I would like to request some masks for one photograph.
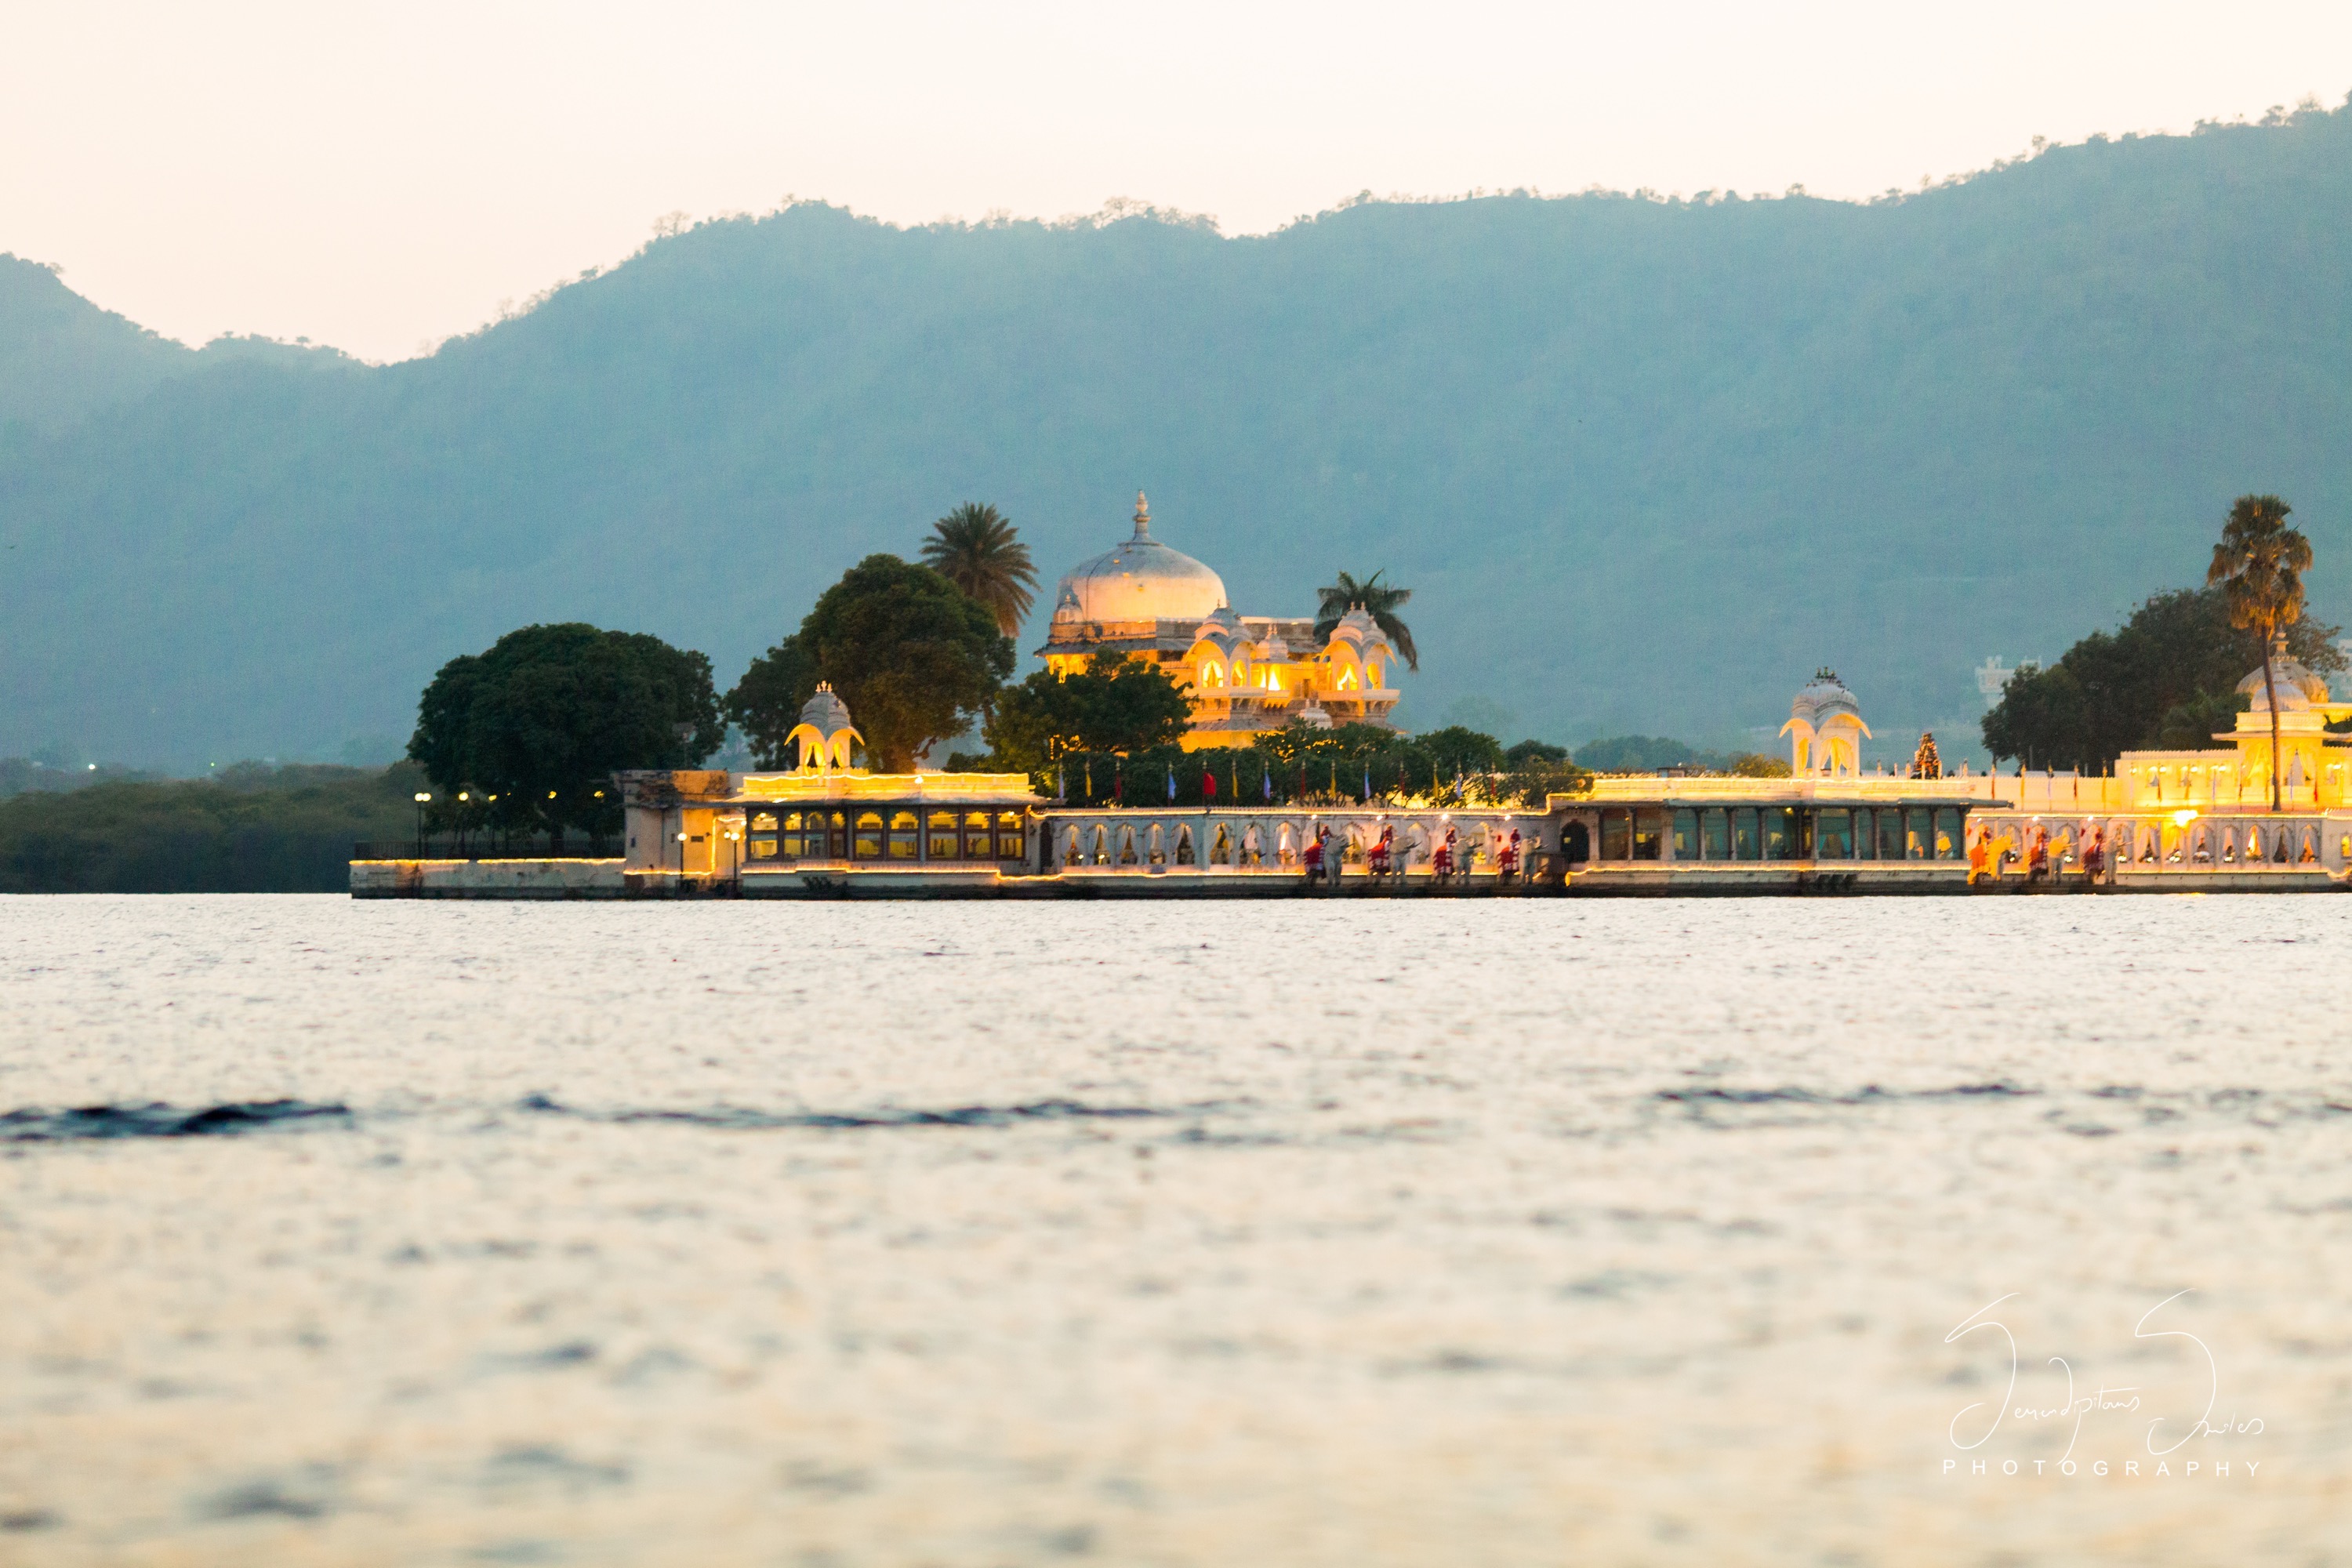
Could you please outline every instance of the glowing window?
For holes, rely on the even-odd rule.
[[[1203,661],[1199,668],[1200,684],[1204,688],[1223,685],[1223,672],[1216,664],[1211,661]]]
[[[1334,689],[1342,691],[1357,689],[1356,672],[1352,667],[1343,667],[1340,670]]]
[[[778,829],[778,822],[775,815],[763,813],[754,816],[751,825],[751,830],[756,833],[761,832],[772,833]]]
[[[1371,689],[1380,689],[1382,684],[1382,668],[1379,662],[1375,661],[1367,665],[1366,677],[1367,686]]]
[[[869,812],[858,815],[856,823],[855,851],[856,857],[862,859],[881,858],[883,854],[883,821],[878,814]]]
[[[912,860],[916,858],[919,821],[914,812],[901,810],[892,816],[888,841],[888,858]]]
[[[934,811],[929,816],[926,858],[934,860],[952,860],[960,858],[957,814],[946,811]]]
[[[1026,855],[1023,820],[1019,813],[1003,812],[998,814],[996,821],[997,859],[1020,860]]]

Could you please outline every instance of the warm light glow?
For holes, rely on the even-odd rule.
[[[2197,818],[2200,814],[2191,809],[2182,809],[2172,814],[2172,819],[2176,826],[2184,826]]]
[[[421,804],[428,803],[432,798],[429,793],[420,793],[415,795],[414,798],[416,803]]]

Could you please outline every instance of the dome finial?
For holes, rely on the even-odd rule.
[[[1144,490],[1139,489],[1133,520],[1134,526],[1133,540],[1150,540],[1150,516],[1147,499]]]

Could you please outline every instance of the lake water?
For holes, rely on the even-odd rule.
[[[0,899],[0,1561],[16,1563],[1230,1564],[2341,1563],[2352,1558],[2352,1075],[2343,1047],[2352,900],[2241,897],[1099,905],[465,905],[298,898]]]

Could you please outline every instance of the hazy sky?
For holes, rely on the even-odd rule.
[[[487,4],[12,4],[0,16],[0,249],[61,265],[70,287],[191,343],[230,330],[332,342],[371,358],[403,358],[554,282],[635,249],[660,215],[770,210],[788,195],[823,198],[898,222],[1091,212],[1119,195],[1217,216],[1228,233],[1265,230],[1358,191],[1445,195],[1477,187],[1715,189],[1859,195],[1983,166],[2030,143],[2247,116],[2315,94],[2332,108],[2352,86],[2352,3],[2305,3],[1965,4],[1248,5]]]

